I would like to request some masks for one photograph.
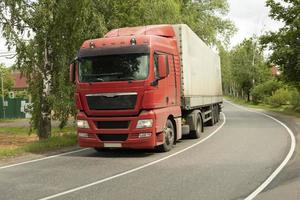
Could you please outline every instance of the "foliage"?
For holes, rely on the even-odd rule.
[[[273,52],[270,58],[271,61],[278,65],[283,73],[284,78],[287,82],[291,82],[300,88],[300,42],[299,38],[300,32],[300,4],[299,0],[267,0],[267,5],[270,9],[270,15],[272,19],[284,22],[284,27],[280,28],[278,32],[270,32],[261,38],[261,40],[265,47],[269,47]]]
[[[229,42],[230,36],[237,30],[231,21],[222,17],[227,14],[229,10],[229,6],[227,0],[204,0],[198,1],[185,0],[181,0],[181,12],[182,22],[188,24],[206,43],[211,44],[225,44],[225,47]]]
[[[229,94],[231,89],[230,87],[232,84],[232,79],[230,59],[230,55],[229,51],[224,48],[224,47],[220,45],[218,49],[219,49],[219,53],[221,65],[222,83],[223,91],[225,94]]]
[[[282,83],[274,79],[272,79],[257,85],[251,90],[251,94],[253,103],[259,103],[263,102],[266,98],[267,97],[271,96],[274,92],[282,86]]]
[[[300,93],[297,89],[293,89],[292,93],[291,94],[291,105],[292,105],[294,110],[300,112]]]
[[[8,96],[8,92],[11,91],[13,85],[13,81],[10,76],[11,71],[2,64],[0,64],[0,97],[2,94],[2,88],[1,81],[1,77],[3,77],[3,84],[4,92],[4,96]]]
[[[109,0],[98,0],[97,5],[97,10],[103,15],[105,20],[105,24],[108,30],[116,28],[124,27],[129,26],[137,26],[151,24],[174,23],[180,21],[180,5],[177,1],[171,0],[164,0],[166,1],[158,0],[154,0],[150,1],[144,0],[117,0],[113,1]]]
[[[72,59],[83,40],[88,38],[101,36],[106,30],[103,24],[103,18],[95,8],[95,2],[91,0],[77,0],[76,2],[72,0],[61,1],[49,0],[32,1],[26,0],[20,0],[16,1],[5,1],[0,3],[0,9],[6,11],[1,13],[2,26],[3,34],[6,38],[9,45],[15,45],[17,53],[17,62],[16,66],[20,71],[24,73],[29,81],[29,93],[31,94],[33,103],[32,127],[37,129],[40,138],[48,138],[51,133],[51,111],[54,110],[54,117],[65,123],[70,113],[74,113],[72,85],[68,81],[68,64]],[[27,39],[24,35],[25,31],[29,36]]]
[[[240,44],[233,48],[233,49],[230,53],[230,66],[231,64],[230,71],[231,76],[230,78],[232,86],[237,94],[239,94],[243,97],[246,96],[249,102],[250,98],[250,91],[255,85],[260,83],[270,78],[270,71],[268,68],[268,66],[264,60],[262,53],[253,38],[249,38],[251,39],[246,39]]]
[[[106,27],[108,30],[121,27],[132,26],[138,26],[150,24],[170,24],[185,23],[189,25],[203,40],[212,45],[221,43],[223,44],[227,44],[231,35],[235,32],[235,28],[231,21],[223,18],[228,12],[229,7],[226,0],[205,0],[200,2],[194,2],[191,0],[127,0],[117,0],[113,1],[109,0],[98,0],[96,5],[98,10],[104,17]]]
[[[23,90],[25,91],[16,91],[15,93],[15,97],[18,98],[28,99],[28,95],[29,95],[27,90]]]
[[[289,88],[281,88],[277,90],[276,90],[273,95],[267,98],[267,100],[268,104],[274,107],[277,107],[288,104],[291,100],[291,92],[287,89]]]
[[[63,1],[53,0],[40,0],[36,1],[26,0],[5,0],[0,2],[0,19],[2,32],[9,46],[15,46],[17,53],[17,59],[16,68],[23,72],[29,81],[29,92],[32,98],[33,105],[32,114],[32,127],[37,130],[40,139],[47,138],[51,136],[51,117],[61,121],[61,126],[64,126],[69,115],[75,113],[73,98],[74,88],[68,81],[68,65],[83,41],[89,38],[101,37],[108,30],[121,27],[166,23],[187,23],[209,44],[219,44],[224,39],[228,39],[235,29],[232,23],[228,20],[223,18],[228,11],[227,1],[221,0],[205,0],[200,3],[189,0],[95,0],[67,0]]]

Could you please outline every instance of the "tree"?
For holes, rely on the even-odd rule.
[[[119,0],[113,0],[115,1],[107,0],[98,0],[97,7],[98,11],[104,16],[107,29],[110,30],[116,28],[124,27],[129,26],[139,26],[146,25],[150,24],[179,23],[181,18],[180,11],[180,5],[178,1],[174,0]]]
[[[278,1],[272,0],[267,0],[267,5],[270,9],[270,17],[276,20],[283,22],[285,25],[276,32],[270,32],[261,38],[261,40],[265,47],[267,47],[273,52],[270,58],[271,61],[279,66],[282,72],[283,77],[286,81],[295,85],[300,89],[300,37],[299,39],[300,31],[300,4],[299,0],[282,0]]]
[[[3,78],[3,84],[4,92],[4,96],[7,96],[9,91],[11,90],[13,85],[13,81],[10,75],[11,72],[10,69],[6,68],[3,64],[0,64],[0,80],[1,82],[1,78]],[[0,97],[2,94],[2,87],[0,87],[0,93]],[[0,86],[1,86],[2,83],[0,82]]]
[[[240,44],[235,47],[230,53],[231,67],[231,71],[233,82],[233,87],[238,91],[238,95],[245,97],[246,96],[248,101],[250,101],[250,92],[254,85],[262,82],[266,80],[270,77],[270,69],[268,69],[267,65],[264,60],[262,53],[258,47],[254,39],[250,38],[251,39],[246,39]]]
[[[234,24],[229,20],[223,17],[229,12],[229,6],[227,0],[200,0],[196,1],[186,0],[181,0],[181,10],[182,22],[188,24],[197,34],[201,38],[207,43],[211,45],[218,45],[222,44],[226,46],[229,42],[230,38],[236,30]]]
[[[69,114],[74,114],[73,97],[74,92],[73,87],[68,81],[68,65],[85,39],[100,37],[108,30],[121,27],[166,23],[186,23],[192,27],[200,37],[210,44],[217,44],[222,36],[226,38],[231,34],[234,28],[231,22],[222,18],[228,12],[228,5],[226,1],[222,0],[204,0],[199,3],[194,3],[190,0],[76,0],[67,0],[63,1],[55,0],[4,0],[0,2],[0,22],[3,35],[7,40],[9,46],[15,46],[17,53],[17,61],[16,66],[27,78],[29,82],[29,91],[32,97],[33,104],[32,123],[32,127],[36,129],[40,139],[48,138],[51,134],[51,117],[58,118],[61,122],[61,127],[65,124]]]
[[[233,91],[232,74],[230,55],[230,52],[220,45],[218,49],[219,49],[219,53],[221,64],[222,81],[223,93],[226,95],[233,95]]]
[[[63,1],[53,0],[41,0],[37,1],[23,0],[5,0],[0,3],[0,8],[1,12],[0,17],[3,36],[7,39],[8,45],[15,46],[17,54],[17,67],[27,78],[29,82],[29,91],[32,97],[33,103],[32,124],[37,130],[38,135],[40,139],[48,138],[51,134],[51,112],[54,111],[54,117],[60,119],[63,125],[73,109],[73,91],[67,77],[69,64],[84,39],[101,36],[106,30],[103,24],[103,17],[96,11],[94,1],[90,0],[67,0]]]
[[[113,0],[115,1],[107,0],[98,0],[97,7],[98,11],[104,16],[106,26],[108,30],[121,27],[132,26],[138,26],[152,24],[170,24],[185,23],[191,27],[205,42],[211,45],[215,45],[221,43],[226,44],[233,33],[236,30],[232,22],[223,18],[228,12],[229,7],[226,0],[204,0],[200,2],[195,2],[191,0]]]

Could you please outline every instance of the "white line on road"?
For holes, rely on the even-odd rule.
[[[71,154],[87,150],[89,148],[83,148],[85,149],[81,149],[67,152],[59,154],[53,155],[54,156],[49,156],[37,159],[26,161],[22,162],[9,165],[3,166],[0,167],[0,170],[8,168],[17,166],[27,164],[36,162],[50,159],[62,156]]]
[[[124,172],[117,174],[113,176],[102,179],[99,180],[91,183],[62,192],[49,196],[43,198],[38,200],[47,200],[55,198],[61,196],[87,188],[116,178],[135,172],[140,170],[158,163],[175,156],[184,152],[202,143],[210,138],[220,130],[224,125],[226,121],[226,117],[225,117],[224,113],[222,113],[224,121],[223,122],[218,128],[209,135],[203,139],[190,146],[172,154],[168,156],[162,158],[143,165]]]
[[[255,113],[266,116],[267,117],[275,121],[281,125],[286,129],[290,136],[291,140],[291,146],[289,151],[286,157],[282,162],[270,176],[255,190],[248,196],[244,199],[246,200],[250,200],[254,199],[257,195],[267,187],[271,182],[280,172],[286,165],[291,158],[295,150],[296,144],[296,142],[294,134],[287,125],[275,118],[264,113],[248,109],[241,106],[236,105],[228,101],[225,101],[228,103],[240,109]]]

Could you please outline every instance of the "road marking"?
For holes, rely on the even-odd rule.
[[[91,183],[62,192],[49,196],[39,199],[40,200],[47,200],[55,198],[61,196],[87,188],[95,185],[100,184],[119,177],[135,172],[140,170],[158,163],[175,156],[184,152],[204,142],[210,138],[214,135],[223,127],[226,122],[226,118],[224,113],[222,113],[223,118],[224,120],[222,124],[214,131],[209,135],[201,140],[188,147],[183,149],[168,156],[162,158],[143,165],[121,173],[117,174],[113,176],[102,179],[99,180]]]
[[[0,170],[9,168],[21,165],[32,163],[36,162],[50,159],[62,156],[71,154],[87,150],[89,148],[83,148],[85,149],[81,149],[68,152],[54,155],[53,156],[49,156],[37,159],[26,161],[22,162],[9,165],[2,166],[1,165]]]
[[[282,122],[279,120],[271,116],[264,113],[248,109],[238,105],[236,105],[228,101],[225,101],[228,103],[240,109],[255,113],[266,116],[267,117],[275,121],[281,125],[286,129],[290,136],[291,140],[291,146],[289,151],[286,157],[282,162],[270,176],[255,190],[248,196],[244,199],[247,200],[251,200],[253,199],[271,183],[271,182],[280,172],[286,165],[291,158],[295,150],[296,144],[296,142],[294,134],[287,125]]]

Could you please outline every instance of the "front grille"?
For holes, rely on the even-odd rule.
[[[127,129],[129,126],[129,121],[97,121],[96,123],[96,127],[99,129]]]
[[[91,111],[92,110],[123,110],[134,109],[136,102],[137,98],[137,94],[135,93],[129,93],[111,94],[107,94],[103,93],[105,94],[94,94],[86,95],[88,105]]]
[[[123,141],[127,140],[128,136],[128,134],[97,134],[97,137],[102,141]]]

